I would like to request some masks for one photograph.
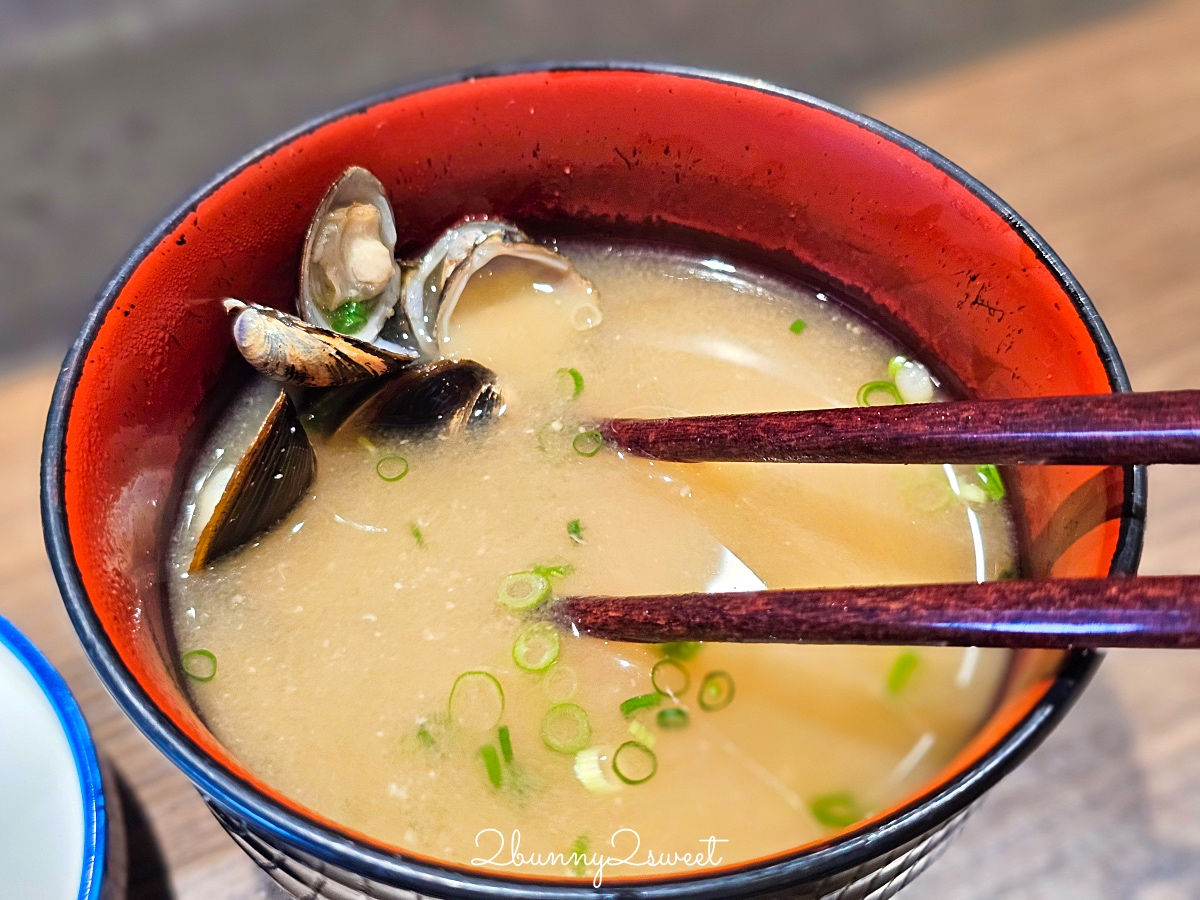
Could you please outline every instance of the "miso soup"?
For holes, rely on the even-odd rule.
[[[220,423],[198,462],[173,549],[169,604],[193,702],[213,732],[247,768],[301,805],[401,851],[519,874],[591,878],[595,853],[625,856],[636,836],[662,866],[610,868],[604,877],[643,877],[696,867],[670,854],[711,854],[725,865],[757,859],[830,835],[900,801],[935,775],[966,744],[990,709],[1009,661],[1007,652],[975,649],[710,644],[650,646],[604,642],[541,626],[528,609],[547,593],[626,594],[996,579],[1014,567],[1014,548],[1002,485],[991,467],[659,463],[623,455],[599,444],[588,425],[597,418],[765,411],[943,397],[922,367],[901,358],[907,351],[825,294],[727,261],[651,246],[579,241],[557,245],[596,289],[518,259],[498,259],[471,278],[442,342],[443,353],[494,369],[503,395],[503,412],[466,431],[420,435],[362,431],[314,441],[318,472],[307,495],[279,525],[203,570],[187,572],[215,460],[245,436],[273,389],[255,381]],[[511,865],[513,832],[519,832],[520,866]]]

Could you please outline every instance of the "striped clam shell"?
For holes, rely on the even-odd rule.
[[[299,318],[265,306],[249,304],[231,298],[224,301],[224,308],[234,316],[233,337],[241,355],[260,373],[270,378],[290,385],[310,387],[331,387],[347,385],[393,373],[410,364],[413,357],[384,349],[357,339],[311,325]]]

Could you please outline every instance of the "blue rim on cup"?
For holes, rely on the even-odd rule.
[[[108,842],[108,828],[104,789],[99,761],[88,727],[80,709],[64,680],[37,648],[7,620],[0,616],[0,644],[9,650],[30,675],[56,714],[74,761],[81,793],[83,833],[82,839],[83,855],[78,900],[99,900],[104,880]]]

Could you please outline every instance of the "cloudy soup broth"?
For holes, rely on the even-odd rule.
[[[555,631],[519,606],[544,594],[626,594],[998,579],[1014,567],[1014,545],[1002,486],[988,467],[664,463],[629,457],[597,444],[586,423],[596,419],[799,409],[929,398],[925,369],[899,358],[905,349],[823,294],[724,260],[648,246],[578,240],[556,246],[596,288],[519,259],[499,258],[470,279],[441,348],[448,357],[476,360],[497,372],[504,413],[463,433],[417,436],[375,431],[314,438],[318,472],[307,495],[276,527],[200,571],[187,574],[196,538],[196,493],[185,497],[171,562],[170,602],[179,651],[204,670],[187,681],[195,706],[217,737],[250,770],[301,805],[379,841],[422,855],[519,874],[592,878],[595,854],[627,855],[640,837],[639,861],[653,852],[660,866],[610,868],[606,880],[696,869],[672,854],[712,854],[702,865],[746,862],[828,836],[894,804],[925,783],[961,749],[987,715],[1009,663],[1008,651],[943,648],[707,644],[650,646],[607,642]],[[201,488],[218,452],[251,427],[271,387],[256,381],[228,411],[198,462],[193,484]],[[521,867],[510,866],[513,831],[520,832]]]

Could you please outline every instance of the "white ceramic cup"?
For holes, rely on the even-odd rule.
[[[86,723],[64,681],[41,654],[15,627],[0,617],[0,897],[45,900],[99,900],[105,879],[108,826],[100,766]]]

